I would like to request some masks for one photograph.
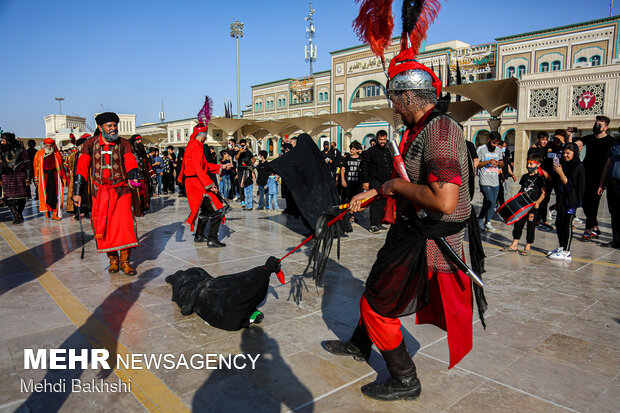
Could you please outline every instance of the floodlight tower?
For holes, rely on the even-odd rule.
[[[61,102],[66,99],[63,97],[57,97],[53,98],[57,101],[58,101],[59,105],[59,114],[62,114],[61,107]]]
[[[309,41],[308,45],[305,46],[305,61],[309,62],[310,70],[310,76],[314,75],[313,74],[313,62],[315,62],[317,57],[317,46],[313,44],[313,40],[315,32],[315,28],[313,22],[313,15],[315,11],[312,7],[312,0],[309,3],[309,15],[305,17],[305,20],[308,21],[308,26],[306,29],[306,35]]]
[[[237,116],[241,119],[240,103],[239,68],[239,38],[243,37],[243,33],[244,23],[237,20],[230,24],[230,36],[236,39],[236,49],[237,65],[236,69],[237,75]]]

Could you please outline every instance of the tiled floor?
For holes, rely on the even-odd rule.
[[[574,239],[572,262],[553,262],[542,253],[556,246],[556,234],[538,231],[534,253],[528,257],[498,251],[511,240],[511,228],[497,222],[498,233],[483,235],[487,254],[486,293],[489,304],[486,330],[474,319],[474,348],[459,365],[449,371],[446,333],[431,325],[415,326],[413,316],[403,319],[405,339],[417,365],[424,392],[416,402],[379,403],[365,398],[359,391],[360,385],[387,377],[385,365],[376,350],[368,364],[327,354],[319,345],[323,339],[348,338],[358,318],[358,303],[366,276],[386,233],[370,234],[357,224],[349,237],[342,240],[340,261],[333,250],[324,279],[325,287],[318,290],[310,278],[301,278],[307,256],[302,249],[282,263],[288,283],[280,286],[274,276],[263,308],[264,323],[236,333],[215,329],[194,315],[185,317],[171,300],[171,290],[164,277],[178,270],[198,265],[217,276],[262,265],[269,255],[281,256],[301,241],[304,229],[299,220],[268,212],[233,209],[220,233],[228,247],[217,250],[194,244],[190,231],[180,224],[189,212],[185,199],[169,196],[154,199],[155,212],[137,220],[141,244],[132,257],[139,276],[131,277],[106,272],[106,257],[95,252],[88,220],[86,258],[80,261],[81,242],[78,223],[67,217],[59,223],[43,219],[29,204],[24,225],[12,226],[5,208],[1,213],[2,222],[28,250],[16,255],[5,236],[0,238],[0,412],[23,411],[117,411],[170,410],[149,402],[149,397],[166,393],[192,411],[237,412],[288,411],[345,412],[414,411],[437,412],[620,412],[620,251],[598,247],[599,242],[584,243]],[[103,330],[113,339],[105,346],[119,352],[178,355],[261,353],[255,368],[210,370],[151,368],[150,384],[132,393],[43,393],[32,395],[21,391],[20,379],[39,381],[79,378],[88,381],[99,377],[99,370],[25,370],[23,348],[91,349]],[[71,299],[89,315],[81,325],[71,316]],[[608,241],[609,217],[604,202],[601,206],[603,242]],[[61,295],[42,279],[57,280],[67,295]],[[104,379],[111,383],[119,380],[114,372]],[[367,227],[369,218],[362,216],[359,223]]]

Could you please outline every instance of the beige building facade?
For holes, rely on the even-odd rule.
[[[493,125],[515,153],[516,171],[521,172],[526,149],[535,141],[536,135],[541,130],[551,133],[557,128],[577,127],[585,133],[590,129],[596,115],[602,114],[612,119],[612,128],[617,128],[620,122],[618,67],[619,69],[620,15],[602,19],[499,38],[486,44],[472,45],[459,40],[435,44],[423,44],[417,60],[434,70],[445,86],[459,83],[471,83],[516,78],[519,86],[518,103],[512,103],[495,119],[483,110],[462,123],[466,138],[477,145],[485,143]],[[227,138],[233,135],[248,138],[254,151],[266,148],[271,156],[276,156],[284,139],[302,132],[296,119],[308,117],[306,124],[314,125],[309,132],[319,145],[324,141],[334,141],[342,151],[347,151],[351,141],[356,140],[367,146],[378,130],[383,129],[398,140],[403,126],[391,118],[385,87],[387,78],[381,61],[364,44],[331,52],[330,69],[308,77],[283,79],[251,86],[251,103],[242,113],[242,120],[247,120],[247,125],[240,123],[233,132],[210,127],[209,143],[217,147],[225,146]],[[190,118],[169,122],[141,125],[135,130],[145,138],[161,145],[184,146],[197,119]],[[365,112],[364,119],[345,129],[342,122],[336,123],[332,115]],[[395,38],[392,45],[385,51],[386,67],[399,50],[399,41]],[[273,122],[287,125],[281,128],[273,127]],[[272,127],[263,127],[271,121]]]

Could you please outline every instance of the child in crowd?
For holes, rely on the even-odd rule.
[[[535,239],[536,219],[538,208],[545,197],[546,193],[546,181],[540,169],[542,158],[539,153],[533,152],[528,155],[527,164],[527,173],[522,176],[519,182],[521,186],[520,192],[525,192],[534,203],[534,207],[524,216],[514,224],[512,235],[514,240],[510,246],[502,248],[501,251],[506,252],[511,252],[518,251],[518,242],[522,234],[523,228],[527,223],[526,242],[524,250],[520,251],[520,255],[526,256],[529,255],[531,246]]]
[[[556,207],[557,211],[556,224],[556,229],[559,243],[559,247],[553,250],[548,252],[548,258],[556,260],[571,260],[570,246],[572,237],[572,222],[576,213],[576,209],[582,205],[585,188],[585,169],[579,158],[579,149],[577,145],[573,143],[567,143],[564,148],[561,161],[555,160],[553,168],[554,174],[554,186],[556,193]]]
[[[267,185],[267,209],[274,211],[279,211],[277,200],[278,194],[278,177],[274,172],[270,170],[270,174],[268,178]]]
[[[258,191],[259,199],[258,204],[259,204],[257,209],[261,210],[265,209],[267,202],[267,186],[270,168],[267,159],[268,154],[266,150],[260,150],[259,153],[259,162],[256,168],[256,183],[258,187]]]

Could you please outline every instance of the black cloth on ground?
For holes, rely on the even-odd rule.
[[[249,327],[249,318],[265,298],[268,291],[270,275],[280,271],[280,265],[275,257],[269,257],[264,265],[238,273],[214,277],[201,268],[195,267],[179,271],[166,277],[165,282],[172,284],[172,301],[178,304],[183,315],[189,315],[195,312],[199,316],[213,326],[224,330],[233,331]]]

